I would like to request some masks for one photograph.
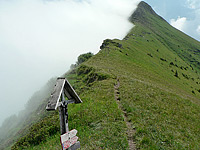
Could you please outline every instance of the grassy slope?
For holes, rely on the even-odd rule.
[[[107,43],[101,51],[79,67],[76,73],[67,76],[70,81],[80,95],[84,103],[80,105],[69,105],[69,121],[70,129],[77,128],[80,140],[82,149],[128,149],[128,139],[126,133],[127,128],[123,118],[123,113],[126,117],[136,132],[134,137],[137,147],[141,149],[198,149],[200,146],[200,88],[199,69],[197,65],[200,59],[199,54],[200,44],[196,41],[170,26],[165,21],[154,14],[145,3],[139,6],[139,12],[145,14],[134,16],[136,20],[132,20],[136,25],[122,41],[116,40],[104,42]],[[59,149],[59,139],[58,135],[50,138],[45,142],[36,147],[32,147],[29,149]],[[119,108],[114,96],[114,86],[118,80],[120,84],[119,89],[120,102],[122,110]],[[146,24],[142,23],[140,17],[146,20]],[[178,77],[175,76],[177,70]],[[121,48],[118,43],[122,44]]]
[[[31,126],[51,114],[52,113],[48,113],[47,115],[45,108],[46,104],[48,101],[48,96],[51,92],[53,87],[54,87],[56,81],[57,80],[52,78],[38,91],[34,93],[27,103],[24,110],[21,111],[18,115],[14,115],[11,117],[6,119],[6,120],[3,124],[0,129],[0,138],[2,138],[2,140],[0,140],[0,150],[5,149],[11,149],[12,146],[16,141],[17,140],[27,134],[27,132]]]
[[[112,149],[126,149],[128,145],[125,130],[126,132],[126,127],[121,114],[121,110],[119,110],[114,98],[114,87],[109,85],[114,85],[114,80],[108,74],[109,80],[104,80],[87,84],[88,79],[92,79],[93,77],[83,74],[77,77],[76,75],[70,74],[68,78],[79,94],[84,103],[80,105],[72,105],[74,104],[69,105],[69,123],[70,129],[76,128],[78,131],[78,136],[80,139],[82,149],[107,149],[105,148]],[[24,149],[22,148],[29,149],[59,149],[60,145],[59,136],[52,136],[48,138],[41,141],[40,145],[32,147],[37,144],[33,144],[28,148],[23,140],[20,144],[25,146],[23,147],[13,147],[13,149]],[[34,133],[30,133],[27,137],[29,137]],[[103,74],[99,75],[104,78]],[[93,70],[89,73],[93,74]],[[91,84],[94,84],[91,88]],[[78,70],[81,71],[81,69]]]

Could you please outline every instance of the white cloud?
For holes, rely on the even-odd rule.
[[[181,21],[185,22],[183,26],[182,31],[183,31],[188,34],[194,38],[198,40],[200,40],[200,36],[197,29],[198,29],[198,25],[200,24],[200,0],[185,0],[185,8],[186,6],[185,11],[186,11],[185,13],[187,16],[186,20],[184,19]],[[177,22],[176,21],[175,19],[172,19],[172,23],[173,21]],[[176,23],[175,26],[176,28]],[[181,26],[180,24],[179,26]]]
[[[1,71],[0,76],[0,80],[1,84],[0,88],[1,92],[0,107],[0,123],[6,116],[23,108],[24,104],[35,90],[39,89],[51,76],[58,76],[64,73],[69,68],[70,64],[74,63],[78,55],[90,51],[96,54],[103,40],[107,38],[123,38],[133,25],[129,23],[127,19],[138,4],[139,0],[65,0],[34,0],[0,0],[0,67]],[[9,112],[7,112],[7,108],[9,108]]]
[[[198,0],[187,0],[186,3],[186,4],[188,7],[188,8],[192,9],[196,9],[200,8],[200,1]]]
[[[172,19],[170,20],[170,24],[174,27],[182,31],[184,31],[184,30],[186,26],[187,18],[185,17],[180,17],[180,16],[176,19]]]
[[[196,30],[199,35],[200,33],[200,25],[199,25]]]

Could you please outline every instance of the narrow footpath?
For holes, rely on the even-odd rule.
[[[134,140],[133,136],[134,138],[135,131],[132,127],[132,125],[130,121],[129,123],[127,116],[127,112],[122,109],[122,106],[120,102],[121,101],[120,97],[120,93],[119,91],[120,83],[118,78],[117,80],[117,84],[114,85],[114,92],[115,98],[117,102],[119,108],[123,113],[123,117],[127,127],[127,133],[129,148],[129,150],[136,150],[136,144],[135,144]]]

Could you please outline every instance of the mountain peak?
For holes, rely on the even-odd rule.
[[[145,2],[143,1],[141,1],[138,5],[138,9],[146,9],[144,10],[151,12],[149,13],[155,14],[155,13],[151,6]]]
[[[137,8],[129,18],[129,20],[133,23],[140,23],[145,24],[149,23],[147,24],[151,23],[150,19],[152,16],[156,17],[165,21],[163,18],[156,14],[156,13],[152,8],[150,5],[143,1],[141,1],[138,5],[138,7]]]

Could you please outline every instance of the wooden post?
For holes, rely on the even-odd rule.
[[[61,140],[62,148],[66,150],[75,150],[79,148],[80,148],[80,142],[78,141],[78,137],[68,137],[70,133],[74,131],[75,130],[73,130],[69,132],[68,123],[68,104],[72,103],[79,104],[77,103],[82,103],[82,101],[76,93],[72,87],[69,83],[65,78],[58,78],[54,90],[51,94],[51,96],[49,99],[49,101],[46,107],[46,110],[50,111],[55,110],[58,108],[59,108],[60,129],[61,131]],[[66,95],[68,99],[66,102],[65,97]],[[70,147],[67,146],[69,145],[62,145],[64,144],[70,144]],[[70,139],[65,139],[68,138]]]
[[[66,133],[66,125],[65,118],[64,113],[65,115],[64,108],[65,107],[61,106],[59,107],[59,111],[60,125],[61,135]]]
[[[65,134],[65,133],[69,132],[68,123],[68,103],[65,102],[64,91],[62,91],[61,101],[61,105],[59,107],[59,111],[60,125],[61,135]],[[71,150],[71,148],[68,148],[68,150]]]
[[[62,101],[64,105],[64,110],[65,108],[64,113],[65,111],[65,117],[64,115],[65,120],[66,132],[64,133],[69,132],[68,121],[68,103],[66,103],[64,95],[64,89],[62,92]]]
[[[59,111],[60,125],[61,135],[64,134],[69,131],[68,124],[68,110],[67,105],[69,104],[66,104],[64,96],[64,91],[62,91],[62,95],[61,100],[62,98],[61,105],[59,107]]]

